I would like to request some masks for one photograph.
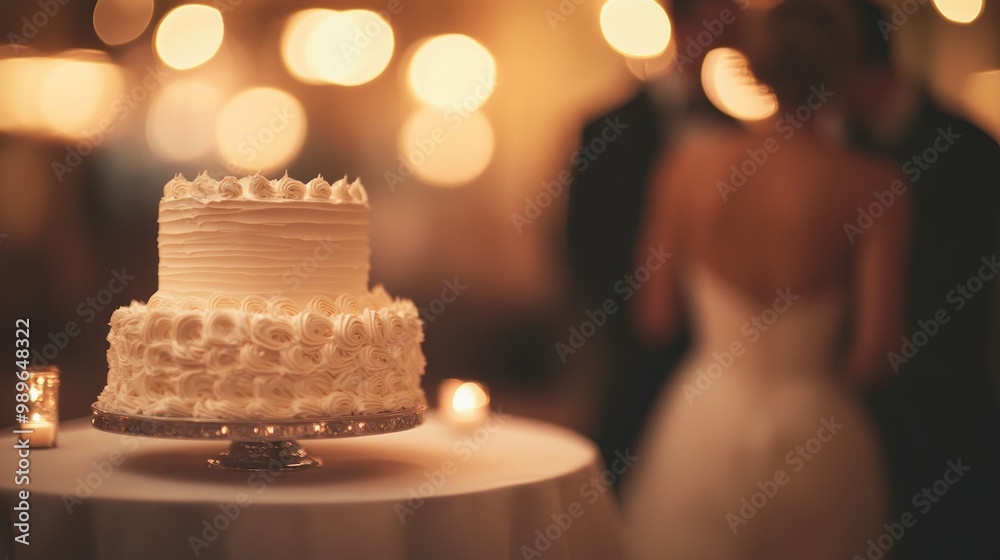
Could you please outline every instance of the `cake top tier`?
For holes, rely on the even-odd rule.
[[[286,173],[280,179],[270,180],[258,173],[240,178],[229,176],[217,181],[203,171],[194,180],[188,181],[180,172],[165,185],[163,198],[167,200],[191,198],[203,201],[208,200],[303,200],[325,200],[334,203],[353,203],[368,206],[368,196],[359,178],[352,183],[348,183],[347,176],[331,184],[319,176],[305,183],[292,178]]]

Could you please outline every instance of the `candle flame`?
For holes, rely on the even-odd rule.
[[[32,421],[35,422],[39,422],[43,421],[43,419],[40,414],[36,412],[32,416]]]

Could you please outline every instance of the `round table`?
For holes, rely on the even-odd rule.
[[[0,447],[0,464],[8,465],[9,473],[0,478],[0,493],[8,520],[3,553],[10,558],[69,559],[349,559],[613,559],[622,557],[618,515],[609,484],[634,460],[623,454],[612,470],[604,468],[593,444],[575,433],[547,424],[498,413],[474,431],[457,429],[430,412],[424,426],[405,432],[349,439],[303,441],[307,450],[325,461],[323,467],[282,473],[208,470],[205,460],[227,446],[225,442],[150,439],[98,432],[86,418],[61,424],[56,448],[30,451],[30,486],[14,486],[18,459],[12,434]],[[30,489],[30,546],[14,542],[19,490]]]

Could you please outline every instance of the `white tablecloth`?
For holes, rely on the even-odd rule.
[[[471,434],[462,434],[430,413],[425,425],[407,432],[359,438],[302,442],[309,452],[324,459],[324,467],[271,475],[208,470],[204,460],[227,447],[225,442],[146,439],[98,432],[85,419],[61,424],[57,448],[31,450],[30,486],[14,486],[17,457],[10,434],[0,449],[0,464],[10,471],[0,477],[0,494],[8,521],[2,552],[10,558],[131,560],[180,559],[495,559],[524,558],[609,560],[622,557],[617,513],[610,490],[611,471],[605,472],[593,445],[575,433],[546,424],[503,415]],[[30,546],[13,542],[18,489],[30,489]]]

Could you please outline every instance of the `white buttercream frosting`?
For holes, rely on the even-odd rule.
[[[331,185],[319,176],[306,184],[287,175],[272,181],[259,174],[242,178],[226,177],[218,182],[202,172],[191,182],[179,174],[165,185],[159,220],[160,287],[147,304],[135,302],[114,312],[111,318],[108,383],[97,402],[109,411],[156,416],[219,418],[277,418],[337,416],[418,408],[426,403],[420,384],[425,362],[420,345],[424,337],[417,309],[409,300],[393,299],[379,286],[368,292],[368,198],[359,180],[349,184],[346,177]]]
[[[275,183],[256,175],[239,181],[230,176],[215,185],[209,185],[210,177],[202,176],[189,184],[177,177],[165,187],[165,193],[186,193],[183,197],[165,196],[159,207],[159,294],[174,297],[198,296],[205,299],[215,296],[281,295],[303,305],[316,295],[334,293],[361,294],[367,290],[370,254],[368,230],[370,209],[366,202],[329,203],[338,194],[320,178],[308,186],[286,176]],[[347,195],[368,200],[359,184],[353,195],[350,186],[343,187]],[[319,198],[321,193],[328,190],[330,198]],[[202,198],[196,193],[215,193]]]
[[[426,404],[420,384],[425,362],[420,346],[424,334],[417,310],[411,301],[391,298],[379,287],[359,298],[318,296],[304,307],[288,306],[279,298],[250,298],[235,309],[225,300],[195,302],[158,296],[146,304],[136,302],[115,311],[111,319],[108,384],[97,401],[106,410],[145,415],[220,418],[280,418],[372,413],[415,408]],[[204,309],[190,309],[204,303]]]

